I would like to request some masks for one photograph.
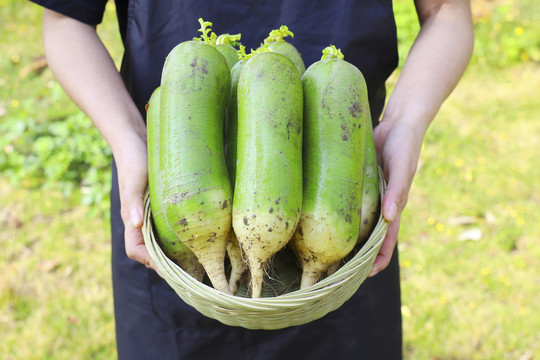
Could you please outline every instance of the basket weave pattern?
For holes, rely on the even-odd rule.
[[[388,225],[381,214],[372,233],[367,241],[351,260],[347,262],[334,273],[309,287],[274,297],[265,297],[255,299],[225,294],[193,278],[166,256],[156,241],[152,226],[150,203],[148,195],[145,200],[144,220],[142,230],[146,247],[150,255],[163,277],[184,302],[192,306],[204,315],[231,326],[239,326],[250,329],[277,329],[304,324],[320,318],[328,313],[337,309],[355,293],[369,274],[373,263],[385,237]],[[379,178],[381,202],[386,188],[386,183],[381,169],[379,169]]]

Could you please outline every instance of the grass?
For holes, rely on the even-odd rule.
[[[114,324],[112,311],[111,286],[109,264],[110,253],[108,223],[100,218],[88,216],[89,209],[76,204],[73,199],[66,199],[60,192],[17,189],[3,179],[0,183],[0,201],[3,205],[0,211],[0,223],[4,230],[0,234],[0,243],[3,250],[0,255],[0,331],[2,335],[0,342],[0,351],[5,359],[27,359],[114,358]]]
[[[540,248],[539,211],[540,193],[537,186],[540,176],[538,144],[540,140],[540,127],[534,89],[540,87],[540,69],[537,65],[515,67],[495,72],[476,67],[470,68],[460,85],[444,106],[426,135],[421,162],[402,221],[400,248],[403,284],[403,307],[406,351],[410,358],[427,359],[515,359],[528,352],[538,354],[540,318],[535,312],[540,295],[540,277],[536,271]]]
[[[534,359],[540,357],[540,318],[537,308],[540,298],[540,276],[537,269],[540,256],[540,191],[537,184],[540,174],[540,125],[538,121],[537,90],[540,86],[540,67],[537,62],[492,68],[477,60],[469,69],[459,86],[444,105],[427,133],[419,167],[402,220],[399,249],[401,260],[405,359]],[[32,179],[22,176],[21,184],[15,184],[10,173],[1,173],[0,178],[0,247],[0,353],[3,359],[115,359],[114,322],[111,297],[109,227],[107,220],[96,216],[89,207],[80,205],[85,191],[74,191],[66,198],[59,190],[30,187]],[[25,3],[0,0],[0,42],[5,56],[0,57],[0,122],[17,117],[31,123],[41,123],[78,112],[46,69],[23,74],[42,54],[39,8]],[[115,31],[114,9],[109,7],[105,23],[99,29],[119,65],[121,53]],[[519,4],[526,10],[528,1]]]

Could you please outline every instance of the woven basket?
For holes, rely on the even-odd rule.
[[[388,225],[381,215],[372,233],[366,243],[334,273],[315,284],[304,289],[298,289],[301,270],[290,251],[284,250],[274,256],[272,269],[266,278],[261,298],[254,299],[247,297],[247,285],[243,285],[236,296],[230,295],[217,291],[206,283],[197,281],[167,257],[156,242],[153,228],[149,196],[145,200],[145,212],[142,230],[146,246],[150,255],[163,277],[183,301],[197,309],[201,314],[232,326],[239,326],[250,329],[277,329],[304,324],[315,320],[338,308],[356,292],[364,280],[368,277],[377,254],[386,234]],[[381,202],[386,186],[382,172],[379,168]]]

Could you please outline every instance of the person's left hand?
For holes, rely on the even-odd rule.
[[[416,130],[404,122],[388,120],[384,118],[374,130],[374,136],[379,162],[383,169],[388,185],[382,203],[382,210],[384,218],[389,224],[388,231],[374,263],[370,276],[373,276],[388,266],[397,241],[400,223],[401,214],[407,202],[409,192],[416,170],[421,149],[423,138]]]

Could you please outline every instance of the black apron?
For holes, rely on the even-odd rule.
[[[400,359],[402,350],[399,269],[396,250],[388,268],[376,276],[365,281],[355,295],[337,310],[309,324],[278,330],[248,330],[238,327],[231,327],[204,316],[182,301],[174,291],[155,272],[128,258],[125,252],[116,167],[114,165],[111,198],[111,215],[113,284],[118,354],[120,359],[276,359],[284,356],[299,359]],[[368,87],[370,104],[374,126],[378,122],[385,100],[385,81],[397,65],[397,41],[391,1],[313,0],[284,0],[280,1],[246,0],[225,1],[210,0],[165,1],[147,0],[133,0],[129,2],[126,32],[123,36],[125,51],[121,72],[127,87],[142,114],[152,92],[159,85],[165,57],[176,44],[199,35],[197,18],[213,22],[213,31],[217,33],[242,33],[242,42],[248,50],[257,47],[272,29],[286,24],[295,35],[290,41],[302,54],[306,67],[320,59],[322,49],[331,43],[342,49],[346,60],[356,65],[364,74]]]

